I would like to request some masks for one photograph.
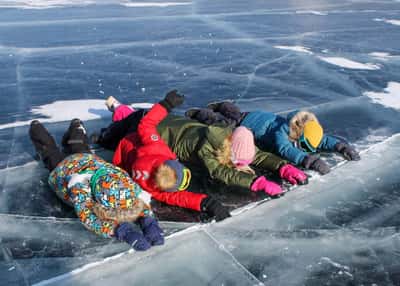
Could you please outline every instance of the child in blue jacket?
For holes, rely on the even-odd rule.
[[[290,161],[307,169],[312,169],[317,171],[322,174],[328,173],[331,170],[327,163],[320,159],[316,153],[319,151],[335,151],[340,153],[348,160],[359,160],[360,157],[357,151],[347,143],[332,136],[325,135],[322,127],[313,113],[306,111],[295,111],[288,114],[286,118],[267,111],[241,112],[238,107],[231,102],[225,101],[226,102],[210,103],[207,108],[201,109],[190,109],[184,114],[188,117],[207,124],[218,124],[243,126],[249,129],[253,132],[257,146],[264,150],[273,152]]]

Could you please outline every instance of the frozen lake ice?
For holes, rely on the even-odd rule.
[[[399,170],[400,126],[400,1],[329,0],[281,1],[201,1],[57,0],[22,1],[10,0],[0,3],[0,174],[0,285],[87,285],[96,281],[96,285],[148,284],[157,285],[188,284],[205,285],[400,285],[398,204],[400,188]],[[201,226],[183,222],[163,222],[167,234],[175,233],[164,245],[143,253],[130,252],[126,245],[96,237],[82,228],[71,210],[64,206],[48,191],[45,169],[34,160],[34,152],[27,135],[29,121],[40,118],[59,140],[73,116],[84,120],[90,133],[109,123],[110,117],[102,101],[111,94],[124,102],[144,105],[159,101],[167,91],[175,88],[185,94],[187,100],[176,112],[182,114],[188,107],[205,106],[208,101],[233,99],[245,110],[263,109],[284,114],[295,109],[306,108],[316,113],[327,133],[346,138],[362,152],[362,161],[345,163],[336,155],[325,158],[336,168],[324,177],[311,173],[313,177],[309,185],[295,189],[280,199],[269,201],[220,223]]]

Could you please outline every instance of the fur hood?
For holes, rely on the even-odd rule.
[[[103,206],[99,203],[95,202],[92,209],[97,216],[103,220],[112,220],[120,224],[124,222],[135,222],[138,218],[150,213],[151,212],[150,207],[141,200],[137,199],[135,203],[134,207],[129,209],[123,209],[107,208]]]
[[[289,139],[292,141],[297,141],[303,133],[305,123],[309,122],[310,121],[315,121],[319,123],[318,120],[314,114],[308,111],[296,111],[289,113],[287,117],[289,129]]]

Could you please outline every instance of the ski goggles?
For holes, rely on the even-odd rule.
[[[191,173],[189,169],[188,168],[184,168],[182,172],[183,173],[181,182],[180,183],[178,187],[177,185],[177,191],[183,191],[187,189],[189,187],[191,179]]]
[[[190,170],[183,165],[183,164],[176,160],[168,160],[164,162],[166,163],[165,164],[170,167],[175,171],[176,177],[176,182],[175,186],[169,189],[168,189],[164,191],[171,192],[182,191],[187,189],[190,183],[191,178],[191,174]]]
[[[313,147],[309,141],[305,138],[304,134],[302,134],[299,139],[298,142],[299,146],[305,151],[311,153],[315,153],[317,151],[317,147]]]

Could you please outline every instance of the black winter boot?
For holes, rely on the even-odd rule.
[[[207,125],[211,125],[217,123],[219,118],[218,114],[211,110],[206,108],[198,109],[194,108],[187,111],[186,111],[185,115],[190,118],[198,121],[202,123]]]
[[[197,120],[196,117],[197,113],[198,114],[200,110],[199,108],[192,108],[190,109],[185,112],[185,116],[191,119]]]
[[[74,118],[76,119],[71,120],[70,126],[66,132],[63,136],[62,141],[63,150],[66,154],[83,153],[90,153],[89,140],[86,134],[86,130],[83,123],[80,119]]]
[[[239,108],[232,102],[228,101],[223,101],[225,102],[215,103],[214,110],[215,111],[219,112],[221,114],[226,118],[232,122],[236,122],[237,125],[242,118],[242,114]]]
[[[43,162],[47,169],[51,171],[56,167],[58,163],[64,159],[65,155],[61,152],[57,146],[55,141],[48,131],[37,119],[31,122],[29,131],[29,135],[32,142],[39,157]]]
[[[207,104],[207,108],[212,110],[216,112],[219,112],[219,107],[223,104],[227,102],[231,104],[233,104],[233,101],[231,100],[225,100],[223,101],[219,101],[211,102]]]

